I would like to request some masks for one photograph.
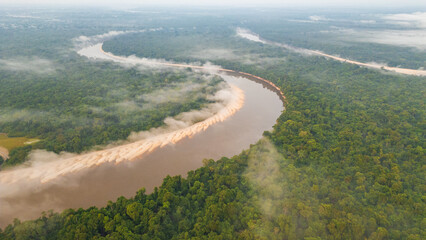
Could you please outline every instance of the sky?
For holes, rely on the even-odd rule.
[[[151,5],[158,6],[229,6],[264,7],[278,6],[283,7],[328,7],[332,6],[337,7],[426,7],[426,0],[297,0],[299,1],[291,0],[0,0],[0,5],[18,5],[22,4],[39,5],[71,5],[76,6],[80,5],[103,6],[109,7],[113,6],[122,7],[131,7]]]

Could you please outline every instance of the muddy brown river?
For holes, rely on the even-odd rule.
[[[149,192],[161,185],[163,178],[169,175],[181,175],[185,176],[187,172],[202,167],[202,159],[218,159],[222,157],[231,157],[238,154],[243,150],[247,149],[261,138],[264,131],[271,130],[277,119],[284,109],[282,95],[273,87],[251,76],[241,73],[231,72],[226,74],[221,71],[221,75],[227,83],[237,87],[244,92],[244,103],[239,110],[221,122],[216,123],[190,137],[186,137],[176,143],[167,145],[157,149],[133,161],[123,161],[119,163],[107,162],[75,172],[59,176],[47,184],[38,183],[28,188],[15,187],[13,183],[0,185],[3,189],[10,188],[7,195],[0,195],[0,226],[3,227],[12,222],[15,217],[22,220],[38,218],[42,211],[50,210],[59,211],[69,208],[86,208],[92,206],[102,207],[106,205],[108,201],[115,201],[119,196],[132,197],[137,191],[143,187]]]

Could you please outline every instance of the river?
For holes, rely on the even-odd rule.
[[[401,74],[411,75],[418,76],[426,76],[426,70],[420,69],[411,69],[396,67],[390,67],[385,65],[381,65],[376,63],[365,63],[336,56],[322,52],[321,51],[302,48],[300,48],[281,43],[270,41],[263,38],[257,34],[252,32],[248,29],[238,28],[237,31],[237,35],[248,40],[261,43],[280,47],[296,52],[304,54],[311,55],[320,56],[331,59],[341,62],[348,63],[364,67],[375,69],[384,70]]]
[[[72,171],[62,174],[60,169],[46,169],[41,173],[58,171],[59,173],[48,179],[47,183],[40,181],[40,176],[35,173],[29,174],[28,178],[17,172],[14,176],[22,181],[3,181],[0,173],[0,187],[9,193],[0,195],[0,226],[3,227],[11,222],[15,217],[22,220],[38,218],[42,211],[48,210],[61,211],[68,208],[86,208],[92,206],[102,207],[106,205],[108,201],[115,201],[118,196],[132,197],[141,187],[145,187],[148,193],[161,184],[164,177],[168,175],[181,175],[185,176],[188,171],[202,167],[202,159],[218,159],[222,157],[231,157],[248,148],[262,137],[264,131],[271,130],[277,119],[284,109],[283,104],[284,97],[279,89],[274,85],[261,78],[249,74],[236,72],[224,69],[209,69],[215,71],[222,76],[227,83],[242,91],[244,95],[243,105],[220,121],[217,121],[200,131],[158,148],[131,161],[100,161],[85,168],[74,170],[82,164],[71,165]],[[111,55],[113,54],[103,52],[100,44],[86,48],[79,52],[82,56],[114,61],[128,61],[124,58]],[[204,68],[197,66],[163,63],[155,63],[174,67],[185,67]],[[22,187],[23,184],[31,187]]]

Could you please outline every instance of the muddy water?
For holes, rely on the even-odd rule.
[[[39,217],[41,212],[51,209],[58,211],[68,208],[86,208],[92,206],[103,207],[109,200],[113,201],[120,196],[132,197],[136,191],[143,187],[149,192],[162,183],[163,178],[169,175],[185,175],[188,171],[196,169],[202,165],[202,158],[217,159],[223,156],[230,157],[239,153],[261,138],[263,132],[272,128],[283,109],[283,103],[278,95],[260,84],[245,78],[230,76],[223,76],[227,82],[235,85],[244,91],[245,99],[243,107],[233,115],[224,121],[211,126],[205,131],[197,134],[190,138],[186,138],[174,144],[160,148],[138,160],[131,162],[123,162],[119,164],[107,163],[81,171],[75,174],[71,174],[57,178],[54,184],[40,188],[36,186],[30,191],[22,191],[9,198],[1,197],[0,205],[0,226],[3,227],[9,223],[15,218],[26,219],[31,219]]]

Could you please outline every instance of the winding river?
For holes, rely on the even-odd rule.
[[[262,137],[263,132],[271,129],[284,108],[285,97],[279,88],[267,80],[250,74],[211,66],[200,66],[167,62],[156,60],[116,56],[103,50],[100,42],[81,49],[78,53],[85,57],[105,61],[113,61],[119,64],[146,65],[152,67],[191,68],[197,71],[207,71],[221,76],[230,87],[226,93],[231,96],[215,114],[200,122],[167,132],[160,133],[146,139],[80,155],[61,156],[61,158],[34,164],[30,167],[24,167],[0,172],[0,227],[7,226],[15,217],[23,220],[38,218],[42,211],[50,210],[59,211],[69,208],[86,208],[92,206],[101,207],[120,196],[131,197],[143,186],[148,193],[161,184],[166,175],[183,175],[202,166],[202,159],[217,159],[221,157],[231,157],[248,148]],[[425,76],[426,71],[381,66],[344,59],[317,51],[298,48],[265,40],[245,29],[238,29],[237,35],[252,41],[279,46],[296,51],[372,68],[383,69],[405,74]],[[121,31],[97,36],[98,40],[107,35],[119,35]]]
[[[165,133],[145,140],[131,143],[116,147],[45,163],[36,171],[32,168],[23,168],[0,173],[0,226],[3,227],[8,224],[16,217],[22,220],[40,217],[41,212],[49,210],[59,211],[69,208],[86,208],[92,206],[105,206],[108,201],[114,201],[118,196],[132,197],[136,191],[143,187],[149,192],[162,183],[163,178],[169,175],[181,175],[185,176],[188,171],[202,167],[202,159],[217,159],[221,157],[231,157],[248,148],[262,137],[264,131],[271,130],[277,119],[284,109],[283,102],[285,98],[281,90],[272,83],[262,78],[246,73],[209,66],[197,66],[155,61],[143,59],[120,57],[103,51],[101,43],[90,46],[79,51],[79,55],[106,61],[114,61],[118,63],[146,64],[170,67],[188,67],[204,71],[214,72],[222,77],[231,87],[229,91],[233,96],[219,112],[203,121],[184,128]]]
[[[271,41],[261,38],[258,34],[254,33],[247,29],[239,28],[237,30],[237,35],[248,40],[265,44],[276,46],[290,50],[296,52],[309,55],[319,56],[334,60],[341,62],[348,63],[364,67],[375,69],[384,70],[401,74],[411,75],[418,76],[426,76],[426,70],[418,69],[412,69],[396,67],[391,67],[374,63],[366,63],[353,60],[347,59],[329,54],[316,50],[295,47],[290,45]]]

